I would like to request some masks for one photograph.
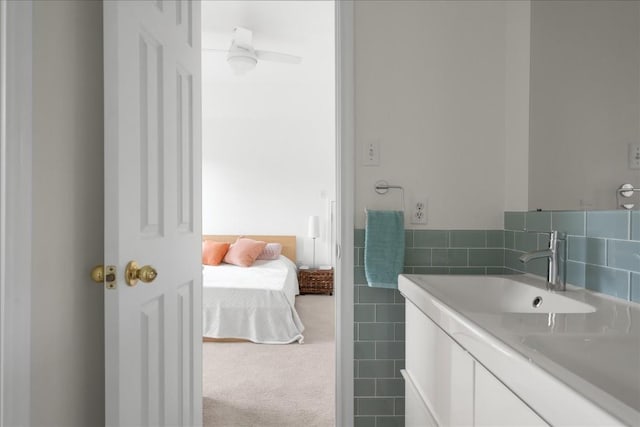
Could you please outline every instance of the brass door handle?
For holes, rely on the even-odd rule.
[[[100,284],[104,283],[104,266],[102,265],[97,265],[92,269],[91,273],[91,277],[93,281]]]
[[[127,264],[125,272],[125,279],[126,283],[130,286],[135,286],[139,280],[145,283],[149,283],[154,281],[157,276],[157,272],[152,266],[148,265],[142,266],[144,267],[139,267],[136,261],[132,261]]]
[[[111,289],[115,288],[116,284],[116,267],[109,265],[105,267],[104,265],[98,265],[93,268],[91,272],[91,276],[92,280],[99,284],[106,284],[107,288]]]

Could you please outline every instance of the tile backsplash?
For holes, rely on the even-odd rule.
[[[569,283],[616,297],[640,303],[640,211],[634,211],[549,211],[543,212],[504,212],[505,230],[405,230],[405,273],[424,274],[505,274],[527,272],[546,277],[547,264],[545,260],[533,260],[525,265],[517,259],[525,252],[548,247],[548,231],[555,230],[566,232],[568,249],[567,271]],[[364,230],[356,228],[354,238],[355,279],[354,294],[354,391],[355,426],[367,427],[404,426],[404,384],[399,371],[404,368],[405,359],[404,314],[404,299],[397,290],[367,287],[364,271]]]
[[[546,260],[536,260],[524,265],[517,259],[523,252],[547,247],[548,239],[546,232],[555,230],[567,233],[568,256],[567,263],[567,282],[571,284],[619,298],[640,303],[640,211],[620,211],[505,212],[505,268],[519,272],[528,272],[542,276],[546,276]]]
[[[355,279],[354,296],[354,361],[355,427],[377,427],[394,426],[399,427],[404,425],[404,384],[400,372],[405,362],[405,324],[404,299],[396,289],[368,288],[364,271],[364,230],[356,228],[354,238]],[[503,274],[511,270],[505,269],[504,230],[405,230],[405,273],[426,274]]]

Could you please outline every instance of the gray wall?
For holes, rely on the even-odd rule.
[[[528,45],[527,35],[509,28],[510,42],[507,46],[507,19],[515,11],[503,1],[457,1],[453,2],[407,1],[355,1],[355,135],[356,176],[355,227],[364,227],[364,209],[399,209],[401,200],[399,191],[391,191],[383,197],[374,191],[375,182],[382,179],[405,188],[405,224],[412,229],[502,229],[508,171],[510,180],[519,172],[506,169],[507,116],[510,120],[509,141],[517,140],[520,146],[526,142],[528,94],[518,88],[528,75],[528,60],[519,58],[520,48]],[[411,208],[417,198],[427,198],[427,225],[409,224]],[[379,166],[363,165],[365,148],[371,141],[379,144]],[[510,152],[510,161],[525,154]],[[526,22],[526,8],[517,23]]]
[[[640,2],[620,1],[575,1],[533,1],[531,11],[531,98],[529,172],[529,209],[558,210],[617,209],[615,189],[625,182],[640,186],[640,171],[628,169],[628,143],[639,143],[640,134]]]
[[[88,279],[91,266],[102,262],[103,232],[103,166],[102,3],[95,1],[33,1],[33,184],[32,351],[32,389],[31,422],[32,426],[81,426],[104,425],[104,376],[103,289]]]

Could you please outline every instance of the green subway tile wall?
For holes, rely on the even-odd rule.
[[[632,301],[640,303],[640,274],[635,273],[631,273],[631,299]]]
[[[379,427],[404,425],[404,384],[399,371],[404,368],[405,352],[405,323],[404,299],[397,290],[367,287],[364,271],[364,230],[356,228],[354,236],[355,283],[354,304],[354,359],[355,426]],[[499,230],[405,230],[405,273],[424,274],[502,274],[506,272],[504,259],[505,231]]]
[[[519,262],[518,257],[526,251],[547,248],[548,238],[545,232],[555,230],[567,233],[568,256],[567,267],[567,282],[587,289],[630,301],[640,302],[640,292],[637,275],[640,270],[640,211],[612,211],[512,212],[504,213],[505,230],[505,267],[516,272],[528,272],[542,276],[546,276],[546,266],[533,262],[526,265]]]
[[[631,214],[631,239],[633,240],[640,241],[640,211],[633,211]]]
[[[546,277],[547,267],[545,260],[535,260],[525,265],[518,260],[524,252],[548,247],[548,230],[566,231],[568,248],[567,275],[569,283],[612,296],[640,303],[640,212],[610,211],[587,212],[579,211],[557,212],[504,212],[505,230],[405,230],[405,274],[509,274],[527,272]],[[404,366],[404,299],[397,290],[367,287],[364,269],[364,230],[356,228],[354,236],[355,281],[354,296],[354,391],[355,427],[404,426],[404,386],[400,373]]]

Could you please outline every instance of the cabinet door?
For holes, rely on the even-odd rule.
[[[437,423],[430,412],[426,404],[422,399],[409,373],[405,370],[400,370],[405,382],[405,427],[438,427]]]
[[[497,427],[501,426],[510,427],[517,426],[521,427],[530,426],[547,426],[548,424],[542,419],[528,406],[479,363],[475,363],[475,392],[474,425],[478,426]]]
[[[473,421],[473,366],[474,362],[470,355],[456,343],[412,303],[407,300],[406,309],[406,368],[414,382],[417,389],[439,425],[446,426],[470,426]]]

